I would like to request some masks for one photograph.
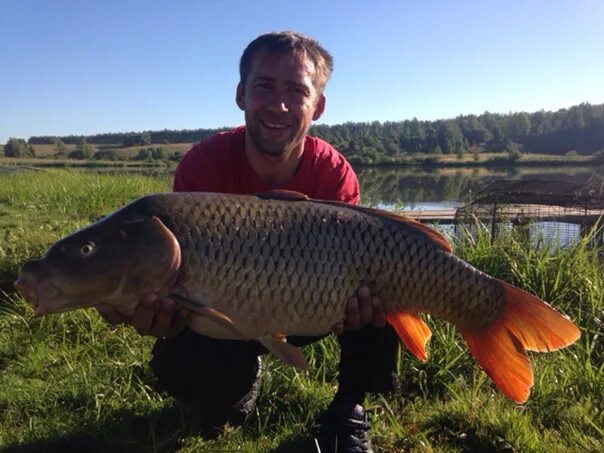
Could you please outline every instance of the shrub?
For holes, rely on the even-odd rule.
[[[96,160],[107,160],[112,161],[121,160],[121,156],[114,150],[103,150],[95,153],[93,157]]]
[[[66,145],[62,140],[57,138],[54,142],[55,148],[56,156],[60,157],[64,157],[68,155],[68,150]]]
[[[28,145],[25,140],[21,139],[14,138],[10,138],[7,142],[4,147],[4,155],[7,157],[35,157],[35,153],[34,149],[32,145]]]

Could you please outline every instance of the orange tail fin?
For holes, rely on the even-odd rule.
[[[431,335],[430,329],[417,314],[401,312],[399,313],[388,313],[386,316],[388,323],[392,325],[402,341],[412,354],[425,363],[428,357],[425,348],[425,346]]]
[[[551,351],[573,344],[580,336],[580,331],[569,319],[538,298],[502,281],[497,281],[502,287],[505,295],[506,307],[500,319],[484,331],[477,333],[466,330],[461,332],[472,354],[501,391],[512,400],[521,403],[527,401],[533,382],[533,376],[526,350],[541,351]]]

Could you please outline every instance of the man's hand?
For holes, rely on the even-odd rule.
[[[344,321],[333,326],[332,331],[337,334],[341,334],[344,331],[355,330],[370,324],[378,328],[384,327],[386,323],[386,318],[384,310],[380,300],[377,296],[372,296],[369,287],[365,286],[361,286],[357,291],[355,295],[348,300],[346,312]]]
[[[190,311],[184,308],[177,309],[174,301],[169,298],[159,299],[156,293],[149,293],[144,295],[137,306],[133,316],[127,316],[120,313],[113,307],[107,304],[100,304],[96,306],[97,310],[101,316],[111,324],[119,324],[121,323],[133,325],[140,335],[149,335],[157,338],[172,337],[180,333],[188,323],[191,315]]]

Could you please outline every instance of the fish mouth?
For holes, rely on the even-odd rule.
[[[38,299],[38,295],[35,289],[26,284],[21,277],[16,281],[14,282],[14,286],[24,299],[30,303],[36,312],[39,308]]]
[[[24,277],[20,277],[14,284],[19,292],[32,306],[35,316],[41,316],[48,313],[59,311],[55,307],[53,310],[53,301],[59,299],[63,294],[57,286],[50,281],[38,282],[36,285]],[[60,307],[61,311],[63,311],[63,307]]]

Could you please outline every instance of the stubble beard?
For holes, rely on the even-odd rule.
[[[249,135],[256,148],[262,153],[273,157],[290,155],[302,142],[306,133],[298,134],[292,137],[288,138],[282,143],[276,143],[272,140],[265,138],[262,133],[260,124],[255,125],[246,114],[246,131]]]

